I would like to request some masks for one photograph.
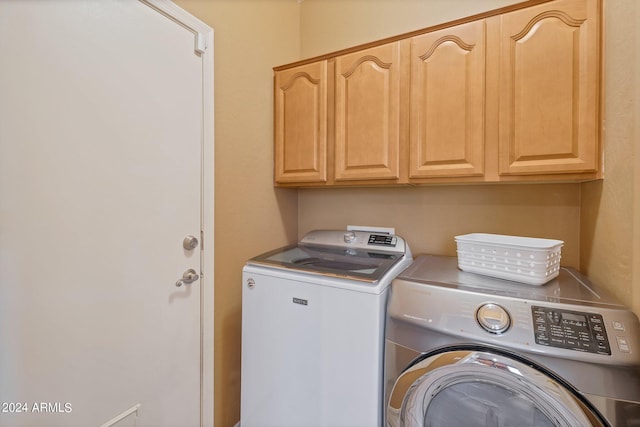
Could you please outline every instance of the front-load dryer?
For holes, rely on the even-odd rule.
[[[640,425],[640,326],[637,316],[574,269],[562,268],[557,278],[542,286],[532,286],[459,271],[455,257],[421,256],[393,282],[388,312],[385,365],[386,425],[391,427],[534,426],[590,427],[597,426],[627,427]]]
[[[343,231],[323,230],[310,232],[298,244],[275,250],[249,260],[243,270],[242,306],[241,427],[374,427],[382,425],[383,353],[385,312],[390,281],[412,262],[411,252],[404,239],[385,229],[371,231],[351,230]]]

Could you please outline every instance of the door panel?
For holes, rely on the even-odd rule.
[[[484,163],[485,41],[485,21],[477,21],[415,37],[411,41],[411,65],[412,69],[410,153],[410,178],[422,178],[483,175]]]
[[[400,57],[400,42],[395,42],[336,58],[335,143],[335,181],[371,179],[399,179],[400,123],[400,103],[401,95],[400,76],[401,72]]]
[[[517,11],[501,17],[500,53],[500,148],[499,171],[501,175],[588,172],[597,171],[599,158],[597,144],[599,126],[597,109],[599,48],[598,31],[598,2],[563,0]]]
[[[327,60],[302,66],[275,74],[275,181],[279,183],[296,182],[326,182],[327,133]]]
[[[0,54],[4,60],[0,72],[0,134],[0,341],[3,347],[0,359],[0,402],[26,402],[28,413],[0,414],[0,425],[86,426],[104,424],[133,406],[141,405],[135,416],[137,426],[200,425],[200,283],[177,287],[175,283],[189,267],[200,271],[200,249],[189,251],[181,247],[184,236],[201,232],[202,57],[194,51],[194,34],[141,2],[131,0],[74,2],[4,1],[0,5]],[[41,403],[47,403],[45,411],[33,410]]]

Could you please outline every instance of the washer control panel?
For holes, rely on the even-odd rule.
[[[536,344],[605,355],[611,355],[611,350],[602,314],[597,314],[535,306],[531,306]]]
[[[372,250],[405,254],[409,259],[411,256],[410,249],[402,237],[381,231],[345,230],[315,230],[306,234],[299,242],[299,245],[328,246],[340,248]]]
[[[380,234],[370,234],[368,240],[367,244],[369,245],[386,246],[391,247],[395,247],[397,243],[397,238],[396,236]]]

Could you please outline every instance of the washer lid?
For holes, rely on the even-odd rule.
[[[265,266],[299,271],[312,274],[349,279],[373,283],[378,281],[398,263],[411,258],[410,251],[407,255],[405,241],[398,236],[381,233],[356,231],[345,231],[322,230],[312,232],[305,236],[299,244],[277,249],[258,256],[249,260],[248,264]]]
[[[307,245],[296,245],[280,248],[249,260],[248,264],[260,265],[334,277],[344,278],[373,283],[382,278],[396,263],[400,261],[403,257],[397,254],[340,247],[314,246]]]

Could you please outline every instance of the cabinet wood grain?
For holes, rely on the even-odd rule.
[[[484,169],[485,38],[485,21],[478,21],[411,38],[410,174],[409,178],[466,176],[483,175]]]
[[[275,112],[274,116],[275,148],[275,183],[308,182],[325,182],[327,178],[326,158],[327,144],[327,60],[275,73]]]
[[[588,172],[597,171],[599,156],[598,148],[599,42],[598,1],[560,0],[503,15],[500,24],[500,148],[499,171],[501,175]]]
[[[399,179],[400,113],[401,92],[400,87],[400,41],[354,53],[336,57],[335,63],[335,180],[392,179]]]

